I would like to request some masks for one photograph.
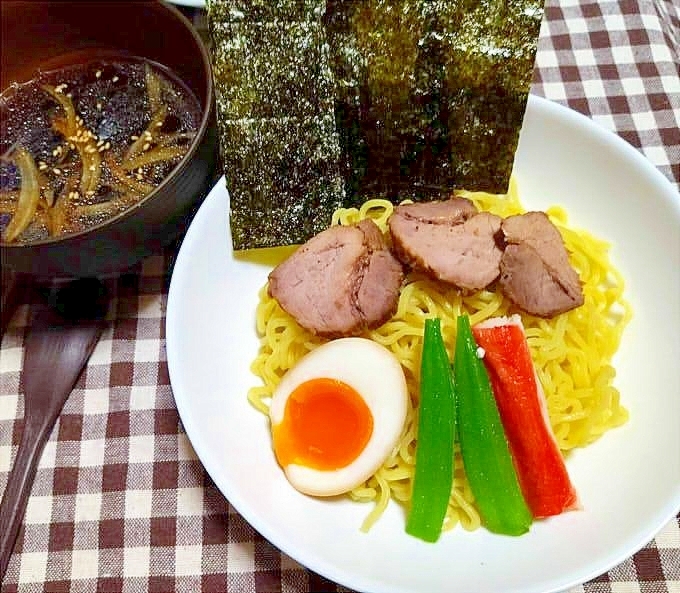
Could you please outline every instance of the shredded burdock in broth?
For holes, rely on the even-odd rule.
[[[31,242],[83,231],[126,210],[152,192],[188,152],[200,123],[200,104],[191,91],[171,72],[159,65],[146,60],[122,58],[99,60],[38,73],[29,83],[11,85],[0,96],[0,111],[2,115],[0,153],[0,231],[3,244]]]

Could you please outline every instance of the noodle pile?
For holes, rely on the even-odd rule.
[[[560,448],[564,452],[590,444],[605,432],[626,422],[628,415],[613,384],[615,373],[611,360],[619,345],[622,333],[632,314],[630,306],[623,297],[624,281],[608,259],[608,244],[584,231],[569,228],[564,210],[552,207],[545,212],[561,232],[572,263],[582,280],[585,301],[584,305],[551,319],[542,319],[520,312],[534,363],[545,392],[550,420]],[[451,359],[454,350],[457,315],[467,312],[473,325],[489,317],[508,315],[519,312],[499,291],[484,290],[464,296],[455,288],[411,272],[401,293],[396,314],[384,325],[363,335],[389,348],[401,362],[409,388],[410,404],[406,422],[399,444],[375,475],[348,494],[353,500],[375,503],[361,528],[366,531],[378,519],[391,499],[408,506],[414,472],[420,359],[424,321],[428,317],[440,317],[442,332]],[[266,414],[270,398],[281,377],[305,354],[325,341],[304,330],[268,295],[266,285],[261,291],[256,316],[262,346],[250,369],[262,379],[263,385],[251,388],[247,398],[255,408]],[[459,524],[468,531],[480,527],[480,520],[456,444],[454,479],[444,530]],[[524,212],[513,184],[507,195],[460,191],[456,193],[471,200],[481,211],[490,211],[503,217]],[[348,225],[370,216],[384,232],[393,206],[385,200],[372,199],[357,208],[337,210],[332,224]]]

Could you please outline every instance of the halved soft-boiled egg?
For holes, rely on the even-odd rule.
[[[331,496],[349,491],[373,475],[391,453],[399,440],[406,419],[408,394],[403,370],[398,360],[388,349],[368,339],[355,337],[333,340],[311,351],[286,373],[273,394],[270,409],[274,452],[290,483],[301,492],[316,496]]]

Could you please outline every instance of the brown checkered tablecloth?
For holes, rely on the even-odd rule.
[[[112,298],[109,325],[64,409],[42,456],[22,530],[0,592],[203,592],[347,591],[307,570],[266,542],[234,511],[210,481],[181,427],[168,377],[164,336],[165,308],[173,250],[164,255],[149,258],[132,273],[108,282]],[[597,123],[614,130],[643,152],[674,184],[680,184],[680,3],[676,0],[547,0],[533,91],[590,115]],[[680,593],[680,518],[675,518],[641,551],[597,579],[573,589],[569,593],[659,592]],[[23,427],[22,364],[24,334],[33,310],[42,306],[36,295],[30,293],[26,303],[18,308],[3,339],[0,352],[0,494],[4,489]],[[205,14],[200,10],[183,9],[200,29],[205,26]]]

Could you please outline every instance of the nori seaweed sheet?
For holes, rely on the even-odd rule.
[[[321,21],[326,2],[282,3],[277,14],[264,3],[230,2],[211,4],[211,35],[221,41],[213,48],[213,72],[215,78],[221,153],[231,199],[231,216],[232,242],[235,249],[243,249],[301,243],[329,225],[332,212],[344,202],[344,192],[339,170],[340,147],[335,127],[333,86],[323,25]],[[285,20],[281,15],[304,20]],[[216,13],[226,18],[217,20]]]
[[[332,116],[324,118],[242,120],[224,126],[234,147],[230,152],[227,177],[231,200],[231,216],[232,242],[235,248],[271,247],[280,245],[301,243],[328,226],[333,211],[340,206],[343,194],[342,179],[337,173],[338,154],[327,152],[333,145],[309,140],[321,137],[334,126]],[[262,155],[266,155],[266,161],[262,162]]]
[[[214,48],[213,59],[222,154],[231,198],[233,248],[238,249],[300,243],[328,224],[332,211],[339,205],[351,206],[377,195],[397,201],[407,197],[417,200],[443,196],[455,187],[504,193],[507,189],[526,105],[543,11],[543,0],[335,0],[321,1],[208,0],[208,14]]]
[[[224,22],[237,22],[241,21],[260,22],[270,22],[281,21],[285,22],[298,21],[307,21],[317,19],[326,11],[326,2],[317,0],[209,0],[208,4],[209,16],[213,24]]]

